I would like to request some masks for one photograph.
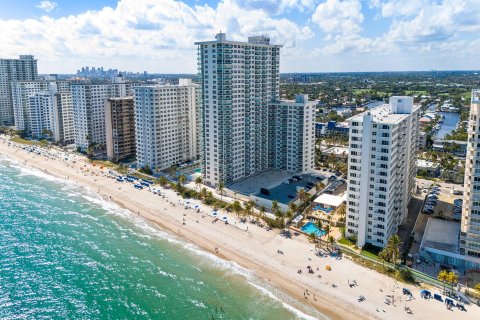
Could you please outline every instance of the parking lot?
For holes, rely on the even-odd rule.
[[[424,201],[429,193],[428,191],[432,185],[431,181],[425,180],[417,181],[417,193],[412,200],[417,204],[411,209],[420,211],[418,214],[413,231],[415,240],[409,253],[414,254],[418,253],[425,229],[429,218],[439,218],[451,221],[458,221],[461,215],[461,213],[454,215],[452,211],[454,207],[454,201],[457,199],[462,199],[462,195],[454,195],[452,190],[462,190],[461,186],[441,184],[438,188],[439,191],[437,201],[431,213],[423,213],[424,205]],[[409,212],[409,216],[414,213]]]

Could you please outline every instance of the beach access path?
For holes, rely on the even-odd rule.
[[[421,299],[419,293],[422,288],[400,283],[391,278],[356,264],[345,257],[340,259],[326,255],[319,256],[313,246],[304,235],[294,236],[290,239],[281,235],[278,230],[268,230],[250,223],[241,223],[230,213],[228,226],[218,220],[215,224],[209,213],[213,210],[197,200],[192,200],[200,205],[202,212],[184,208],[184,201],[172,190],[163,190],[165,199],[147,190],[137,190],[131,184],[119,182],[109,177],[107,168],[101,170],[98,165],[94,166],[83,156],[64,153],[58,149],[50,149],[50,153],[56,156],[31,154],[22,149],[23,145],[10,143],[4,135],[0,140],[0,154],[24,164],[77,184],[98,193],[104,199],[113,202],[145,218],[164,230],[197,245],[202,249],[227,260],[233,261],[245,268],[254,271],[257,277],[266,281],[274,287],[279,289],[304,305],[312,307],[331,319],[453,319],[480,319],[480,308],[476,306],[466,306],[467,312],[463,312],[457,309],[450,311],[439,301]],[[402,292],[403,287],[411,289],[414,299],[408,302]],[[394,304],[385,305],[386,295],[394,296]],[[404,307],[409,307],[413,314],[407,314]],[[311,266],[314,274],[308,273],[307,266]],[[365,296],[365,301],[358,302],[359,296]],[[356,280],[357,286],[348,285]],[[331,271],[325,270],[327,265],[331,266]],[[433,288],[432,293],[440,291]],[[277,253],[280,249],[284,254]],[[306,307],[302,312],[308,312]]]

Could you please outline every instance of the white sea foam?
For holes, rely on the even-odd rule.
[[[206,309],[207,307],[201,302],[197,300],[193,299],[188,299],[189,301],[197,307],[203,308]]]
[[[287,303],[285,302],[270,291],[264,287],[257,284],[249,281],[249,284],[256,288],[258,290],[272,299],[280,302],[284,308],[290,311],[298,317],[296,318],[302,319],[313,320],[317,320],[317,318],[306,314]]]

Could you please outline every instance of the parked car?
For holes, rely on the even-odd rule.
[[[426,214],[432,214],[433,213],[433,209],[423,209],[422,212]]]

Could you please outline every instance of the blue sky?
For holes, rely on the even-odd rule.
[[[14,57],[20,54],[34,54],[39,60],[39,71],[46,73],[71,73],[83,66],[102,66],[124,70],[169,73],[196,73],[196,60],[195,41],[212,39],[219,30],[225,31],[230,40],[245,40],[249,35],[268,34],[275,44],[282,44],[281,72],[295,72],[437,70],[480,69],[480,0],[223,0],[219,1],[205,0],[84,0],[80,1],[66,0],[43,1],[39,0],[0,0],[0,29],[2,33],[1,57]]]

